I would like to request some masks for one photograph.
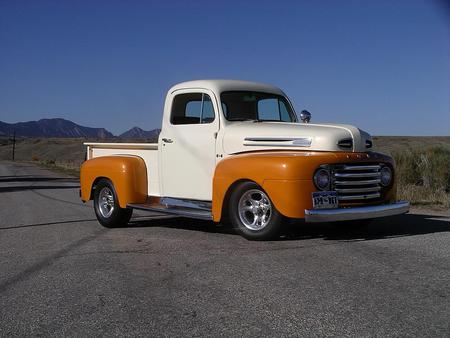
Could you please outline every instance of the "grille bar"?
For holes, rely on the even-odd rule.
[[[339,193],[362,193],[369,192],[380,191],[381,189],[381,187],[377,186],[373,187],[357,188],[350,188],[346,189],[336,188],[335,191],[337,191]]]
[[[367,164],[356,165],[346,164],[341,165],[336,165],[331,167],[332,175],[332,184],[331,188],[338,193],[338,200],[343,201],[359,201],[379,198],[381,195],[381,183],[380,179],[381,175],[380,171],[381,169],[381,165]]]
[[[344,165],[341,169],[345,171],[353,171],[372,170],[377,170],[377,172],[380,168],[380,166],[378,165],[363,165],[359,166],[349,165]]]
[[[382,181],[379,179],[376,179],[372,180],[366,180],[348,181],[335,181],[335,184],[338,185],[344,185],[342,186],[351,185],[358,185],[356,186],[363,185],[367,185],[378,184]]]
[[[338,196],[338,200],[352,200],[371,199],[378,198],[381,196],[380,193],[375,193],[371,194],[357,195],[352,195]]]
[[[335,173],[335,177],[341,178],[339,177],[348,178],[363,178],[374,177],[378,178],[381,176],[380,172],[372,172],[368,173]]]

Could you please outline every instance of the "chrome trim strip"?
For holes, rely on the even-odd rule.
[[[275,137],[246,137],[243,141],[259,142],[257,143],[246,143],[244,142],[243,146],[264,146],[285,147],[310,147],[312,142],[312,138],[308,137],[302,138],[297,138]],[[275,142],[289,142],[293,142],[288,144],[284,143],[272,143]],[[258,143],[260,142],[273,142],[271,143]]]
[[[381,177],[381,173],[380,172],[364,173],[340,173],[336,172],[334,175],[336,176],[334,177],[352,178],[356,178],[373,177]]]
[[[100,148],[111,149],[137,149],[142,150],[140,149],[157,150],[158,148],[158,144],[156,143],[101,143],[85,142],[84,145],[88,146],[92,149]]]
[[[212,202],[206,201],[197,200],[183,199],[174,198],[166,197],[162,197],[159,204],[169,207],[187,208],[192,209],[211,211],[212,207]]]
[[[373,180],[355,181],[335,181],[334,184],[337,185],[344,185],[342,186],[351,185],[370,185],[382,183],[380,179],[375,179]]]
[[[140,210],[156,212],[166,214],[170,214],[190,218],[206,220],[212,220],[213,218],[211,212],[204,210],[187,209],[179,208],[167,208],[163,206],[155,206],[144,204],[128,204],[127,207]]]
[[[365,165],[357,166],[349,165],[345,165],[341,168],[336,169],[339,170],[347,170],[351,171],[368,170],[380,170],[382,166],[378,165]]]
[[[292,138],[274,137],[247,137],[243,140],[246,141],[265,142],[285,142],[292,141],[296,138]]]
[[[317,209],[305,210],[305,222],[326,222],[341,221],[362,219],[383,217],[401,214],[403,214],[409,211],[410,204],[406,201],[401,201],[393,203],[382,205],[359,207],[328,209]]]
[[[335,192],[336,191],[339,193],[360,193],[369,192],[380,191],[381,189],[380,185],[375,187],[356,188],[335,188]]]
[[[247,146],[252,146],[259,147],[263,146],[268,147],[310,147],[309,145],[307,146],[308,145],[301,146],[303,145],[286,144],[282,144],[266,143],[262,144],[250,143],[245,143],[242,145]]]
[[[381,196],[380,193],[376,193],[364,194],[364,193],[360,195],[352,195],[342,196],[338,195],[338,200],[355,200],[370,199],[377,198]]]

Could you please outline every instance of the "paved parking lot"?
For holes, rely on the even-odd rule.
[[[306,225],[300,222],[288,224],[280,240],[267,242],[251,242],[232,233],[230,229],[207,222],[140,213],[135,216],[128,228],[104,229],[96,222],[91,203],[83,204],[78,199],[78,182],[31,165],[0,161],[0,336],[169,336],[346,336],[450,336],[450,215],[423,210],[407,215],[379,220],[365,228],[350,231],[325,224]]]

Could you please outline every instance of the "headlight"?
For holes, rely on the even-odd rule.
[[[318,169],[314,175],[314,182],[317,188],[321,190],[325,190],[329,187],[330,181],[330,176],[328,171],[324,169]]]
[[[381,175],[380,177],[381,183],[384,187],[388,186],[391,182],[392,178],[392,172],[390,168],[386,166],[385,166],[380,170]]]

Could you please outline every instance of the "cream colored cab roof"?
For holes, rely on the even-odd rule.
[[[194,80],[180,83],[175,85],[169,89],[169,93],[172,93],[177,90],[186,89],[207,89],[211,90],[216,93],[219,94],[225,91],[254,91],[272,93],[281,95],[285,95],[281,89],[272,85],[261,83],[245,81],[237,80]]]

